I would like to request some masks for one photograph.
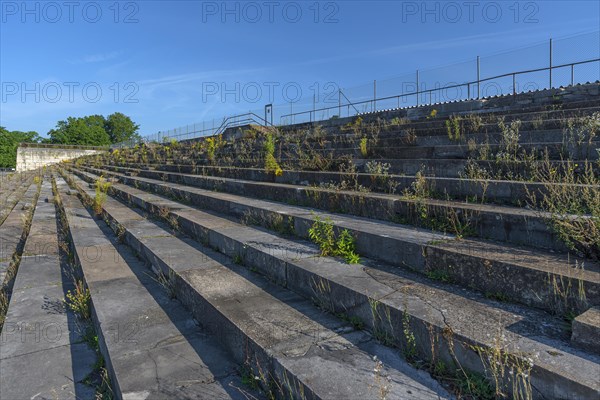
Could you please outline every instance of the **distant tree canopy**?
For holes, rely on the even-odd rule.
[[[99,115],[94,115],[82,117],[69,117],[65,120],[58,121],[56,127],[48,132],[48,138],[42,138],[35,132],[8,131],[5,127],[0,127],[0,168],[14,168],[16,164],[16,156],[18,144],[23,142],[34,143],[41,142],[46,143],[76,145],[103,146],[132,139],[136,139],[140,137],[138,133],[139,125],[135,124],[129,117],[121,113],[117,112],[106,117]]]
[[[16,164],[16,154],[19,143],[24,142],[35,143],[40,141],[40,138],[37,132],[32,131],[28,132],[14,131],[9,131],[5,128],[0,126],[0,168],[15,168]]]
[[[49,139],[50,143],[77,145],[84,145],[101,146],[124,141],[132,139],[139,138],[139,125],[135,124],[128,116],[117,112],[105,117],[101,115],[94,115],[78,118],[70,117],[57,123],[56,128],[48,132]]]

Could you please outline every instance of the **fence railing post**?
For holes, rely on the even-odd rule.
[[[416,73],[416,87],[417,85],[416,92],[416,104],[418,107],[419,103],[419,70],[417,70]]]
[[[480,56],[477,56],[477,99],[481,98],[480,97]]]
[[[513,95],[517,96],[516,95],[516,74],[514,73],[512,74],[513,80]]]
[[[571,86],[574,86],[574,64],[571,64]]]
[[[373,87],[374,92],[373,103],[373,110],[375,113],[376,109],[376,103],[377,95],[376,90],[377,92],[376,80],[374,80]]]
[[[550,84],[549,88],[552,88],[552,61],[553,55],[552,42],[552,38],[550,38],[549,43],[549,84]]]

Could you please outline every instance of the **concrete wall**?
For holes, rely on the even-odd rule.
[[[60,145],[55,146],[42,145],[44,146],[26,145],[20,145],[17,150],[16,171],[19,172],[33,170],[45,166],[58,163],[64,160],[68,160],[87,155],[97,154],[105,151],[106,150],[92,149],[70,148],[59,147]]]

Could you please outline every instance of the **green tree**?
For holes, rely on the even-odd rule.
[[[106,118],[104,127],[109,136],[112,143],[118,143],[132,139],[137,139],[140,137],[138,133],[139,126],[132,121],[131,118],[119,112],[115,112]]]
[[[9,131],[5,128],[0,126],[0,168],[15,168],[16,164],[16,156],[18,145],[21,143],[36,143],[40,141],[40,138],[37,132],[31,131],[27,132],[15,131]]]
[[[55,129],[49,131],[50,142],[57,144],[80,145],[102,146],[111,144],[110,138],[104,127],[106,123],[105,117],[99,115],[94,115],[78,118],[70,117],[65,121],[59,121]]]

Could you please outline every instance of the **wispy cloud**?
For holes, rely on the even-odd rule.
[[[78,59],[73,61],[74,64],[83,64],[100,63],[114,59],[123,53],[120,51],[112,51],[112,52],[93,54],[84,56]]]

